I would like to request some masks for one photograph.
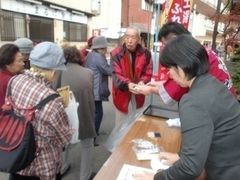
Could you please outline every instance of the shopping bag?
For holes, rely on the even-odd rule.
[[[79,104],[80,103],[76,102],[74,95],[72,91],[70,91],[69,97],[69,101],[68,105],[65,109],[67,116],[68,114],[69,123],[72,128],[74,131],[74,132],[71,139],[70,143],[73,144],[77,143],[78,142],[79,142],[78,136],[79,134],[79,125],[78,110],[77,112]]]

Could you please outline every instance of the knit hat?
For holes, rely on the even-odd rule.
[[[31,50],[32,52],[33,47],[33,43],[30,39],[26,38],[20,38],[16,40],[15,39],[14,44],[16,44],[19,48],[20,52],[24,54],[30,54]]]
[[[66,70],[65,61],[66,61],[64,57],[63,49],[58,46],[57,44],[50,42],[43,42],[38,44],[37,44],[31,52],[29,57],[31,64],[37,66],[41,68],[51,69],[58,70]]]
[[[92,45],[92,47],[90,48],[95,49],[107,48],[107,41],[105,37],[103,36],[99,36],[97,38],[96,36],[93,40]]]

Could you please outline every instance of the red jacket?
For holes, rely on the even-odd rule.
[[[5,98],[7,87],[9,80],[15,75],[10,72],[6,70],[0,70],[0,107],[4,104],[5,100]]]
[[[137,46],[135,64],[133,74],[132,76],[130,67],[129,60],[127,57],[127,51],[125,45],[122,46],[124,47],[119,47],[115,49],[111,52],[111,64],[113,71],[112,77],[113,81],[112,90],[113,102],[117,109],[122,112],[124,113],[128,113],[128,106],[131,99],[132,92],[129,92],[128,85],[128,83],[132,82],[135,83],[142,81],[147,84],[151,79],[152,73],[152,63],[151,54],[148,50],[143,48],[139,45]],[[136,101],[136,108],[138,108],[142,107],[144,103],[145,97],[144,95],[135,95]]]
[[[87,48],[82,48],[84,49],[80,49],[80,52],[79,50],[81,59],[80,65],[84,65],[86,61],[86,56],[87,58],[88,52],[89,52]]]
[[[171,104],[174,102],[178,102],[185,93],[188,92],[188,88],[184,88],[180,86],[173,80],[169,77],[168,71],[166,71],[166,68],[162,67],[159,70],[159,77],[163,77],[163,78],[159,80],[165,80],[166,82],[162,85],[164,86],[160,86],[159,93],[163,101],[167,104]],[[221,82],[226,85],[229,90],[230,91],[231,91],[233,95],[236,95],[236,91],[234,87],[233,86],[231,78],[229,73],[224,63],[221,59],[217,57],[216,53],[209,49],[206,49],[209,57],[209,61],[210,67],[209,73]]]

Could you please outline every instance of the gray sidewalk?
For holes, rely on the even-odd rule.
[[[103,121],[101,126],[100,135],[97,139],[97,143],[100,145],[95,147],[94,166],[94,172],[97,172],[101,167],[105,161],[106,161],[110,154],[103,145],[111,131],[114,125],[115,115],[115,111],[112,102],[104,102],[103,104],[104,110],[104,114]],[[71,168],[69,172],[64,176],[63,180],[79,180],[80,164],[80,152],[79,154],[80,147],[80,143],[73,145],[70,147],[69,160],[70,164],[71,162]],[[8,180],[8,174],[0,173],[0,180]],[[111,99],[111,98],[112,97],[108,98]]]

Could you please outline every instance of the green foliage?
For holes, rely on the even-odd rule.
[[[238,63],[237,67],[236,67],[234,72],[232,76],[233,84],[235,88],[236,88],[238,93],[240,94],[240,65],[238,62],[237,65]],[[240,62],[239,58],[238,61],[239,62]]]
[[[231,58],[232,61],[235,62],[240,62],[240,46],[235,52],[233,56]]]

